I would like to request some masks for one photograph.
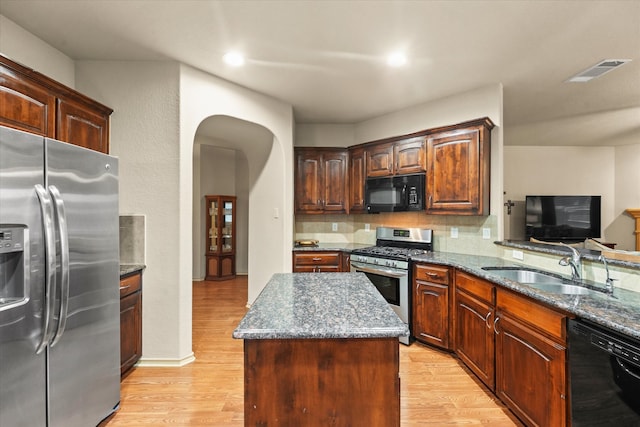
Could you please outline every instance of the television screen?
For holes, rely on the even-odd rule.
[[[587,238],[599,238],[601,234],[601,196],[526,196],[525,216],[525,236],[527,240],[531,238],[548,241],[583,241]]]

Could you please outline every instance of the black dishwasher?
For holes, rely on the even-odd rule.
[[[569,360],[571,408],[572,427],[595,426],[635,427],[640,426],[640,341],[586,321],[582,320],[569,320]]]

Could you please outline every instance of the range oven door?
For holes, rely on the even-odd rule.
[[[408,270],[395,269],[382,266],[377,266],[351,261],[350,272],[361,272],[365,274],[381,294],[404,323],[410,326],[409,309],[409,274]],[[409,337],[401,337],[400,342],[409,345]]]

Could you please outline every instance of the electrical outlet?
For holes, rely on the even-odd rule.
[[[482,231],[482,238],[485,239],[490,239],[491,237],[491,229],[489,228],[483,228]]]
[[[517,250],[513,250],[512,252],[512,256],[514,259],[523,260],[524,260],[524,255],[523,251]]]
[[[332,223],[332,231],[334,232],[338,231],[338,223]]]
[[[451,235],[451,238],[456,239],[458,238],[458,228],[456,227],[451,227],[450,231]]]
[[[370,224],[366,223],[364,226],[364,230],[366,231],[370,231]]]

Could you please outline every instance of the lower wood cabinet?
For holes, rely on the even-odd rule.
[[[372,338],[368,339],[245,339],[244,347],[244,421],[246,426],[295,426],[316,427],[339,426],[400,427],[400,401],[399,346],[397,338]]]
[[[457,270],[455,276],[454,330],[455,352],[470,370],[493,391],[500,400],[528,426],[566,426],[568,410],[566,365],[567,361],[566,314],[515,292],[507,290],[488,281]]]
[[[125,373],[137,363],[141,356],[142,350],[142,273],[140,271],[120,278],[120,328],[121,340],[120,344],[121,364],[121,375]]]
[[[293,272],[343,272],[342,257],[342,252],[318,251],[293,251]]]
[[[497,290],[496,343],[496,395],[522,420],[529,426],[567,426],[568,408],[566,366],[566,316],[509,291]]]
[[[457,270],[455,277],[456,286],[455,291],[454,317],[455,341],[455,351],[458,356],[488,388],[495,391],[495,342],[493,326],[495,307],[495,284]]]
[[[415,264],[413,274],[413,313],[412,326],[413,334],[417,340],[446,349],[450,349],[450,274],[450,269],[447,267],[423,264]]]

